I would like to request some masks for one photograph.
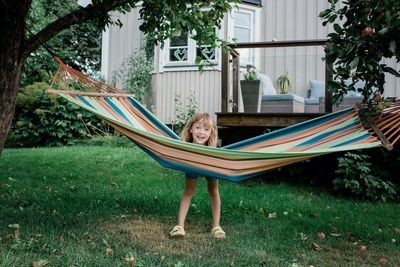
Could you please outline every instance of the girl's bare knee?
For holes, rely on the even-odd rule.
[[[194,188],[188,187],[190,188],[185,188],[183,192],[183,195],[187,196],[191,196],[189,197],[193,196],[196,190],[196,188]]]
[[[215,197],[219,196],[219,192],[218,188],[208,188],[208,192],[210,196],[211,197]]]
[[[208,184],[207,188],[208,192],[211,197],[218,196],[219,196],[219,192],[218,183],[214,181],[210,182],[208,182]]]

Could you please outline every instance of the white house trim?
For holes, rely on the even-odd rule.
[[[109,67],[109,46],[110,42],[109,37],[109,27],[108,27],[103,31],[102,35],[102,39],[101,62],[101,75],[107,79],[109,76],[109,71],[108,73]]]

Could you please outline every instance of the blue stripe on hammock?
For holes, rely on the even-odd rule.
[[[371,136],[371,134],[365,134],[359,137],[355,138],[354,138],[350,140],[344,142],[336,145],[332,147],[337,147],[353,143],[359,141],[360,141]]]
[[[134,99],[129,97],[128,96],[128,101],[144,115],[148,119],[156,126],[160,129],[171,137],[175,139],[180,140],[180,137],[177,135],[170,129],[164,124],[162,123],[157,119],[156,119],[154,115],[150,112]]]
[[[350,108],[345,110],[333,113],[317,118],[304,122],[287,127],[268,133],[258,136],[242,141],[222,147],[228,149],[237,149],[252,145],[260,142],[277,138],[288,135],[308,129],[328,121],[341,116],[348,113],[352,112],[353,108]]]
[[[341,131],[349,128],[353,126],[358,124],[358,122],[356,121],[350,124],[337,129],[336,130],[332,130],[314,137],[309,140],[306,141],[302,143],[295,146],[295,148],[298,147],[306,146],[314,143],[330,135]]]
[[[96,110],[98,110],[93,106],[88,102],[88,101],[83,98],[83,96],[79,96],[78,94],[77,98],[82,102],[88,106]]]
[[[130,140],[136,144],[139,147],[147,154],[155,160],[161,165],[165,167],[186,172],[190,172],[202,176],[213,178],[221,179],[232,182],[239,182],[249,178],[254,177],[267,172],[271,170],[267,170],[249,174],[243,175],[236,175],[234,176],[219,174],[204,170],[187,166],[167,160],[161,158],[157,156],[145,147],[141,145],[141,144],[130,138]]]
[[[132,125],[132,123],[120,109],[113,103],[112,102],[109,98],[110,97],[104,97],[104,98],[110,107],[112,107],[114,110],[115,111],[128,122]]]

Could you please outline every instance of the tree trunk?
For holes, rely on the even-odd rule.
[[[23,64],[25,61],[25,57],[21,55],[21,48],[23,44],[25,28],[25,23],[26,13],[30,5],[30,1],[24,0],[26,1],[6,1],[2,3],[5,7],[1,6],[0,17],[0,36],[2,36],[0,39],[0,153],[2,151],[9,132],[15,109],[17,95],[19,87],[19,82]]]
[[[0,68],[0,89],[1,87],[0,96],[0,154],[3,149],[5,142],[7,138],[15,110],[16,98],[18,92],[20,75],[21,75],[21,66],[15,63],[8,65],[3,64],[1,59]]]

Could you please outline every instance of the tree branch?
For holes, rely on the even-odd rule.
[[[126,8],[128,9],[133,7],[139,0],[105,0],[100,3],[94,5],[90,5],[85,8],[81,8],[68,14],[61,18],[53,22],[47,26],[38,33],[30,38],[31,39],[26,40],[21,50],[21,58],[25,58],[39,46],[42,44],[44,44],[58,33],[63,30],[73,25],[77,24],[106,15],[110,11],[120,7]]]

